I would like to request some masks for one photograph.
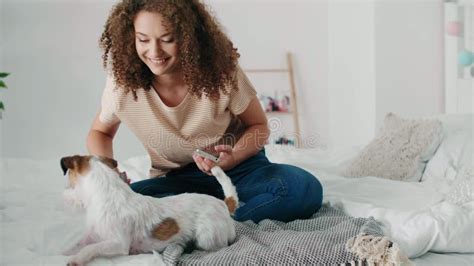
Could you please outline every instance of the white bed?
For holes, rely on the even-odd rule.
[[[434,266],[436,265],[443,266],[474,265],[474,254],[464,254],[450,253],[446,254],[430,252],[422,256],[412,260],[416,266]]]
[[[334,174],[343,167],[360,151],[361,147],[325,152],[307,149],[298,149],[282,146],[266,146],[266,153],[273,162],[293,164],[308,170],[320,179],[324,188],[324,201],[343,210],[352,216],[363,217],[372,216],[381,222],[385,231],[417,265],[474,265],[474,201],[460,206],[447,203],[444,199],[447,184],[434,182],[401,182],[373,177],[347,178]],[[65,265],[66,257],[60,255],[63,250],[79,238],[83,230],[84,222],[82,214],[65,206],[62,200],[62,193],[65,181],[59,166],[59,158],[44,160],[8,159],[1,161],[0,198],[1,232],[0,265]],[[96,260],[90,265],[151,265],[157,263],[157,255],[141,255]],[[145,177],[148,167],[148,158],[142,155],[120,163],[120,167],[128,172],[128,176],[136,180],[140,177]],[[463,125],[461,120],[454,124]]]

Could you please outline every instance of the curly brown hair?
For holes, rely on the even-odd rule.
[[[136,101],[137,99],[136,91],[140,89],[150,90],[154,75],[145,63],[141,61],[136,51],[135,42],[134,19],[139,11],[157,12],[163,16],[169,28],[174,33],[180,53],[180,63],[183,74],[183,78],[191,94],[201,97],[203,94],[211,99],[218,100],[220,93],[229,94],[228,88],[237,89],[234,74],[236,70],[239,54],[233,44],[222,30],[220,25],[205,5],[198,0],[123,0],[112,8],[106,23],[99,44],[103,51],[102,59],[104,68],[111,64],[116,83],[128,93],[131,90]]]

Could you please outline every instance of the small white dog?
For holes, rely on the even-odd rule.
[[[234,241],[236,235],[233,220],[230,216],[238,206],[238,199],[236,191],[229,178],[220,167],[215,167],[210,170],[224,189],[225,201],[204,194],[188,193],[162,198],[155,198],[138,194],[132,191],[128,184],[121,180],[118,173],[114,170],[117,166],[117,161],[108,158],[92,156],[76,156],[61,158],[61,166],[65,175],[68,174],[69,186],[64,193],[65,199],[80,205],[86,209],[87,224],[87,232],[83,238],[63,255],[73,255],[69,261],[68,265],[83,265],[97,257],[104,257],[142,253],[148,253],[154,251],[162,252],[168,245],[178,245],[183,247],[192,240],[198,249],[213,251],[227,246]]]

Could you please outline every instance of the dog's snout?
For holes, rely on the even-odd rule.
[[[67,164],[68,164],[68,158],[71,158],[69,157],[63,157],[62,159],[61,157],[60,163],[63,173],[63,175],[67,175],[66,174],[69,168]]]

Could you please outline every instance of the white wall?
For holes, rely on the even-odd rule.
[[[327,1],[304,1],[300,0],[286,1],[269,1],[261,0],[245,1],[213,0],[207,2],[211,5],[215,13],[224,26],[227,32],[241,53],[241,64],[243,68],[286,68],[286,52],[293,53],[299,113],[303,144],[307,147],[318,148],[324,148],[329,138],[329,106],[327,85],[328,87],[328,45],[327,41],[328,29]],[[248,74],[257,90],[264,91],[269,88],[285,89],[289,90],[289,82],[287,74]],[[282,127],[291,128],[291,121],[283,116],[277,118],[282,120]]]
[[[377,0],[375,6],[375,35],[376,81],[377,93],[376,91],[377,127],[382,123],[385,113],[392,112],[408,116],[424,116],[444,112],[444,81],[443,54],[444,50],[443,1],[439,0]]]
[[[411,117],[425,116],[444,112],[443,81],[443,17],[442,0],[331,0],[329,6],[329,74],[330,126],[331,146],[344,146],[363,144],[372,139],[376,131],[381,125],[386,113],[392,112]]]
[[[364,0],[264,1],[208,0],[242,55],[241,64],[244,68],[285,67],[284,52],[294,52],[297,85],[303,136],[309,146],[317,147],[359,144],[371,138],[381,118],[387,110],[412,115],[442,112],[442,82],[438,82],[441,75],[441,26],[442,16],[440,0],[398,1],[378,0],[374,1]],[[97,109],[104,84],[104,73],[101,67],[101,56],[97,42],[113,0],[1,0],[0,19],[1,36],[0,67],[14,74],[7,79],[10,89],[4,93],[7,109],[2,122],[3,156],[16,157],[48,158],[77,153],[85,153],[85,137]],[[116,141],[116,155],[120,159],[143,153],[141,145],[124,126],[120,128]],[[273,78],[254,78],[257,89],[262,83],[284,83]],[[406,95],[416,95],[408,100]],[[412,28],[408,25],[419,25]]]
[[[114,1],[86,1],[60,0],[24,1],[4,0],[4,11],[2,15],[2,27],[8,40],[2,52],[5,58],[5,68],[14,73],[9,80],[11,89],[6,95],[8,110],[4,117],[5,131],[3,138],[5,144],[4,155],[10,157],[54,157],[74,153],[85,153],[85,137],[91,121],[98,107],[100,94],[104,84],[104,78],[97,42],[109,9]],[[211,1],[210,3],[242,54],[241,63],[244,68],[285,67],[285,54],[288,50],[294,53],[298,95],[300,99],[302,126],[305,134],[327,138],[327,101],[321,100],[327,98],[327,76],[325,72],[327,61],[327,16],[325,2],[317,1],[276,2],[260,1]],[[116,154],[119,159],[143,153],[141,145],[124,126],[120,128],[116,141]]]
[[[366,143],[373,137],[375,124],[375,89],[374,48],[375,44],[374,35],[374,1],[330,1],[329,8],[329,82],[330,126],[331,146],[348,146]]]
[[[446,113],[474,113],[474,80],[469,72],[471,68],[459,65],[458,60],[459,51],[466,49],[470,51],[474,51],[474,1],[468,0],[469,1],[450,2],[444,4],[444,26],[453,21],[464,20],[462,32],[459,37],[445,34],[444,39],[444,47],[445,55],[444,59],[445,65],[444,72],[445,70],[445,107]]]
[[[3,4],[1,0],[0,1],[0,71],[1,73],[3,69],[4,70],[3,58],[4,42],[4,35],[3,31],[1,15],[3,14]],[[2,158],[4,149],[3,146],[3,122],[0,118],[0,158]],[[4,98],[3,93],[0,93],[0,99],[3,100]],[[2,169],[0,167],[0,173]]]
[[[3,155],[7,157],[19,157],[48,158],[79,153],[86,153],[85,144],[86,135],[99,104],[101,92],[106,80],[101,65],[101,56],[98,46],[98,40],[109,9],[112,5],[110,1],[21,0],[2,0],[3,7],[1,15],[2,34],[4,41],[2,53],[5,70],[13,74],[7,80],[10,88],[5,94],[6,110],[3,121]],[[127,150],[127,154],[134,155],[143,153],[140,144],[131,136],[129,131],[121,129],[117,139],[127,139],[117,147],[119,152]]]

